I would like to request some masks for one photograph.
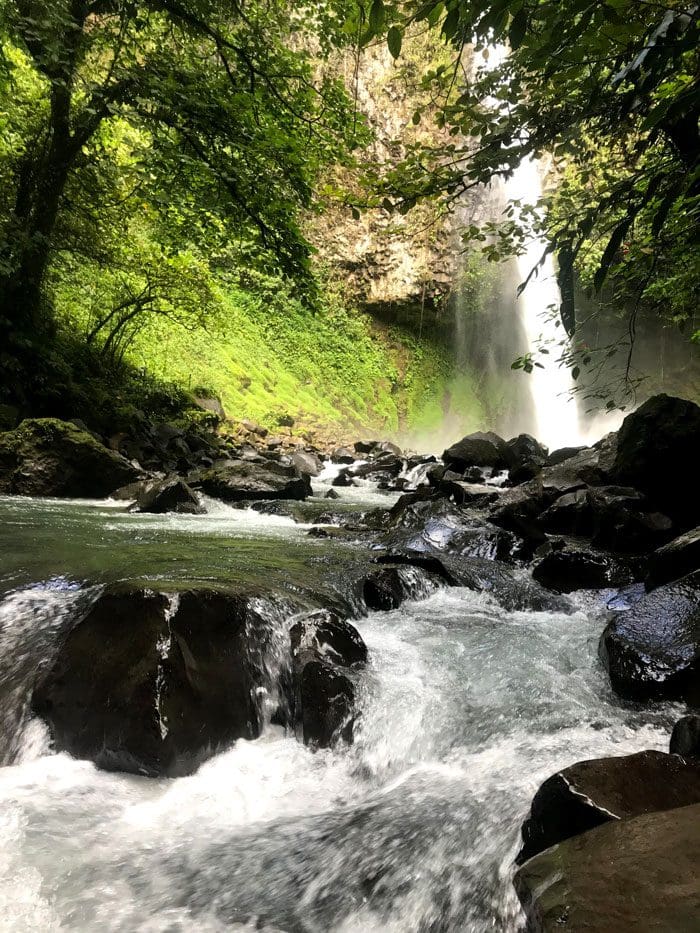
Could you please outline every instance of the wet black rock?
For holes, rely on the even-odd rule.
[[[696,527],[659,548],[650,555],[648,568],[647,585],[649,589],[680,578],[688,574],[700,569],[700,527]]]
[[[163,480],[155,480],[144,485],[137,495],[136,500],[131,510],[136,512],[157,514],[173,512],[181,514],[201,515],[206,514],[206,510],[190,487],[177,476],[170,476]]]
[[[650,399],[634,412],[626,417],[618,433],[617,448],[612,471],[616,482],[628,484],[646,493],[658,509],[672,518],[682,531],[700,524],[700,496],[696,494],[697,478],[697,450],[700,433],[700,407],[691,401],[659,394]]]
[[[679,755],[685,758],[700,758],[700,715],[687,715],[678,720],[674,726],[671,737],[669,750],[671,754]]]
[[[144,473],[120,455],[106,447],[85,431],[81,430],[72,423],[50,418],[26,419],[15,430],[0,434],[0,494],[35,496],[79,497],[106,497],[115,489],[143,478]]]
[[[612,821],[546,850],[524,864],[515,876],[515,886],[528,918],[528,929],[542,933],[621,933],[625,931],[644,933],[687,933],[697,929],[700,912],[700,885],[697,868],[700,851],[700,805],[646,814],[630,819]]]
[[[561,593],[569,593],[579,589],[599,589],[613,586],[618,587],[630,584],[638,580],[643,573],[643,565],[639,560],[623,556],[609,554],[586,548],[564,547],[546,554],[533,568],[533,578],[544,586]]]
[[[154,776],[192,774],[200,763],[239,738],[253,739],[259,735],[261,723],[256,691],[267,686],[263,658],[270,627],[258,600],[238,592],[190,591],[172,594],[118,587],[103,593],[83,618],[77,620],[62,643],[55,661],[33,692],[33,710],[48,723],[55,749],[94,761],[101,768]]]
[[[312,493],[308,475],[301,476],[293,466],[285,466],[270,460],[262,464],[243,461],[229,461],[199,474],[198,486],[208,495],[229,502],[249,501],[259,499],[286,499],[303,500]]]
[[[339,493],[335,489],[331,488],[325,493],[324,498],[327,499],[336,500],[340,498]]]
[[[505,441],[493,432],[476,432],[463,438],[446,450],[443,455],[443,460],[448,467],[461,473],[469,467],[475,466],[480,467],[503,468],[507,467],[507,446]]]
[[[511,489],[506,489],[495,502],[489,512],[489,520],[494,524],[518,535],[529,544],[531,551],[547,540],[540,517],[543,511],[552,500],[552,496],[544,492],[541,482],[536,479]]]
[[[529,434],[522,434],[506,442],[506,462],[509,472],[509,479],[512,484],[519,484],[532,479],[540,473],[547,459],[547,449]]]
[[[355,627],[336,613],[322,608],[296,617],[290,632],[293,659],[297,659],[307,652],[312,652],[320,658],[345,667],[361,666],[367,662],[368,654],[366,645]]]
[[[546,467],[542,470],[541,479],[544,492],[553,496],[565,494],[589,485],[603,485],[610,482],[611,469],[615,446],[615,435],[607,437],[601,447],[584,448],[574,455],[555,465]]]
[[[547,466],[555,466],[569,459],[587,448],[583,446],[577,446],[575,447],[568,447],[558,448],[554,450],[547,456],[546,463]]]
[[[351,464],[357,459],[356,454],[350,448],[344,447],[338,447],[331,454],[331,462],[338,464]]]
[[[494,525],[466,509],[462,509],[443,497],[434,495],[428,490],[420,490],[415,493],[409,493],[402,497],[389,512],[387,530],[379,539],[379,543],[390,549],[432,552],[442,552],[457,555],[503,560],[511,560],[520,555],[522,542],[515,534]]]
[[[332,486],[337,487],[350,487],[356,485],[348,468],[343,468],[332,481]]]
[[[414,569],[405,566],[387,567],[371,572],[364,580],[362,586],[362,599],[369,610],[388,611],[397,608],[407,600],[424,596],[438,585],[429,575],[429,571],[422,569]]]
[[[403,461],[390,453],[383,453],[381,456],[364,464],[357,465],[350,469],[350,475],[376,481],[388,477],[396,477],[403,470]]]
[[[654,751],[645,751],[632,755],[582,761],[564,769],[545,781],[534,796],[529,817],[522,827],[523,845],[516,860],[520,864],[551,846],[612,820],[629,818],[648,812],[664,810],[700,803],[700,762],[686,762],[675,755]]]
[[[623,697],[640,700],[668,698],[685,700],[694,707],[700,704],[700,571],[674,582],[663,585],[644,596],[628,610],[616,613],[606,627],[600,642],[600,655],[608,670],[613,688]]]
[[[353,740],[354,725],[357,717],[355,671],[366,664],[368,655],[366,646],[359,633],[351,624],[334,613],[324,609],[298,616],[290,631],[292,654],[292,716],[296,734],[304,743],[316,748],[332,747],[341,741],[349,743]]]

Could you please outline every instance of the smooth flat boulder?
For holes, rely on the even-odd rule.
[[[663,698],[685,700],[693,706],[700,704],[700,571],[675,582],[663,585],[644,596],[628,610],[616,613],[609,622],[600,640],[600,655],[609,673],[613,689],[624,698],[643,700]]]
[[[163,480],[156,480],[145,484],[137,493],[136,500],[131,508],[133,512],[158,514],[171,513],[198,515],[206,514],[206,509],[202,506],[193,490],[183,480],[176,476],[170,476]]]
[[[696,527],[659,548],[650,555],[646,582],[649,589],[680,578],[700,569],[700,527]]]
[[[528,930],[544,933],[689,933],[698,929],[700,914],[700,804],[651,813],[620,821],[613,821],[544,851],[524,864],[514,878],[515,887],[528,919]]]
[[[443,452],[443,461],[449,468],[462,472],[469,467],[475,466],[480,467],[504,468],[507,464],[507,448],[505,440],[492,432],[476,432],[463,438]]]
[[[105,497],[119,487],[136,481],[143,477],[143,472],[119,454],[107,448],[90,434],[72,423],[50,418],[26,419],[14,430],[0,435],[0,494],[16,495],[97,498]]]
[[[625,819],[645,813],[700,803],[700,762],[687,762],[677,755],[654,751],[645,751],[632,755],[582,761],[564,769],[546,780],[538,790],[532,802],[530,814],[522,828],[523,845],[516,860],[520,864],[548,848],[573,836],[578,835],[606,822]]]
[[[42,675],[31,700],[34,711],[47,722],[55,749],[95,762],[101,768],[152,776],[190,774],[200,763],[240,738],[253,739],[260,734],[259,689],[270,687],[264,657],[276,608],[270,603],[267,617],[261,600],[238,592],[198,590],[171,593],[121,587],[106,590],[67,634],[51,667]]]
[[[308,475],[299,475],[295,467],[283,465],[274,461],[266,461],[262,464],[243,461],[231,461],[221,466],[199,474],[198,485],[207,495],[229,502],[238,502],[271,499],[285,499],[304,500],[312,493]]]
[[[697,493],[698,458],[697,453],[700,434],[700,407],[690,401],[662,394],[652,397],[635,411],[626,417],[618,433],[617,449],[612,468],[615,482],[631,485],[647,494],[658,509],[673,518],[681,531],[700,524],[700,497]]]

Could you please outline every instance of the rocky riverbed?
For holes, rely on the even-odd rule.
[[[698,844],[700,721],[695,715],[700,658],[699,503],[693,480],[700,410],[690,402],[658,395],[593,447],[549,451],[526,435],[506,441],[491,433],[470,434],[436,457],[407,454],[390,442],[368,441],[330,450],[270,441],[252,429],[234,440],[211,430],[159,425],[117,438],[95,437],[79,424],[32,419],[0,437],[0,479],[4,600],[0,607],[2,739],[6,799],[19,821],[10,863],[38,878],[36,906],[70,929],[85,929],[114,858],[116,877],[155,918],[151,927],[136,926],[126,906],[108,929],[179,929],[256,922],[264,929],[513,930],[524,921],[510,893],[511,877],[533,930],[684,929],[700,898],[692,867]],[[145,798],[200,788],[224,761],[232,789],[245,784],[245,756],[261,754],[258,791],[250,790],[245,807],[265,806],[274,770],[270,742],[285,761],[288,786],[273,791],[271,838],[255,818],[241,824],[252,851],[267,864],[294,831],[305,841],[285,857],[291,876],[265,891],[228,835],[228,871],[246,879],[246,891],[234,891],[215,869],[215,842],[190,866],[197,890],[168,900],[121,851],[128,835],[94,850],[95,884],[78,896],[32,840],[31,824],[55,838],[53,785],[66,780],[89,840],[102,831],[102,805],[80,809],[78,787],[87,779],[114,796],[122,822],[128,811],[125,780],[137,781]],[[676,870],[654,876],[649,854],[655,832],[669,851],[678,835]],[[158,885],[185,869],[175,850],[158,865]],[[37,784],[41,770],[53,777],[33,803],[19,789]],[[308,789],[323,771],[329,787],[322,799]],[[87,866],[69,844],[69,861],[81,877]],[[609,887],[595,865],[616,860]],[[647,927],[654,899],[634,893],[656,888],[658,909]],[[184,838],[201,848],[194,825],[187,822]],[[295,904],[293,878],[297,878],[305,908]],[[295,805],[286,794],[303,785]]]

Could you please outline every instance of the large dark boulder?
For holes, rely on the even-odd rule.
[[[296,735],[306,744],[315,748],[329,748],[341,742],[352,743],[356,716],[356,671],[367,663],[367,649],[359,633],[349,622],[326,609],[298,616],[290,631],[292,654],[292,719]]]
[[[528,542],[532,550],[546,541],[546,535],[540,517],[542,513],[553,500],[554,495],[545,491],[539,478],[504,491],[495,502],[489,512],[489,519],[493,524],[515,533]]]
[[[311,494],[311,487],[308,475],[300,475],[294,466],[285,466],[274,461],[267,461],[263,464],[240,461],[230,461],[220,466],[200,474],[198,484],[207,495],[229,502],[237,502],[270,499],[286,499],[303,500]]]
[[[87,432],[72,423],[50,418],[26,419],[14,430],[0,435],[0,494],[35,496],[79,497],[105,497],[117,488],[140,479],[144,474],[122,456],[106,447]]]
[[[650,589],[660,585],[680,578],[700,569],[700,527],[696,527],[664,545],[650,555],[648,568],[647,585]]]
[[[386,530],[378,542],[389,549],[447,553],[456,555],[503,560],[510,560],[519,555],[522,543],[515,534],[497,526],[441,497],[432,496],[427,490],[404,495],[390,511]]]
[[[139,490],[131,511],[145,513],[152,513],[159,514],[173,512],[181,514],[201,515],[206,513],[206,509],[202,506],[193,490],[183,480],[176,476],[170,476],[163,480],[157,480],[147,483]]]
[[[518,484],[532,479],[540,473],[547,460],[547,448],[542,445],[533,437],[527,434],[522,434],[506,442],[506,461],[509,472],[509,479],[512,484]]]
[[[291,462],[300,474],[304,474],[313,477],[317,476],[323,471],[323,462],[316,454],[310,451],[298,450],[291,455]]]
[[[631,485],[647,494],[657,508],[674,519],[680,529],[684,530],[700,524],[700,497],[697,493],[697,453],[700,434],[700,407],[689,400],[659,395],[650,399],[634,412],[626,417],[618,433],[617,449],[612,469],[615,481]]]
[[[507,445],[503,438],[492,432],[476,432],[465,437],[447,449],[443,454],[443,460],[449,468],[462,472],[469,467],[475,466],[480,467],[503,468],[507,466]]]
[[[270,623],[259,600],[238,592],[192,591],[171,594],[142,589],[117,588],[104,592],[66,636],[56,658],[35,689],[32,701],[34,711],[48,723],[55,749],[94,761],[99,767],[153,776],[191,774],[200,763],[239,738],[257,738],[262,724],[257,692],[269,687],[264,653],[270,638]]]
[[[598,589],[628,585],[639,579],[643,571],[640,561],[622,556],[613,555],[587,548],[564,547],[547,553],[534,567],[532,574],[534,579],[544,586],[560,593],[569,593],[579,589]]]
[[[629,818],[645,813],[700,803],[700,762],[687,762],[678,756],[655,751],[645,751],[632,755],[582,761],[564,769],[546,780],[538,790],[532,802],[530,814],[522,827],[523,845],[515,861],[522,863],[547,848],[609,821]]]
[[[408,600],[423,597],[438,585],[426,569],[404,566],[386,567],[373,571],[366,576],[362,584],[362,599],[368,609],[378,611],[387,611],[395,609]]]
[[[670,740],[669,750],[671,754],[687,757],[700,759],[700,715],[686,715],[675,723]]]
[[[693,705],[700,705],[700,572],[696,572],[675,582],[664,585],[641,598],[628,610],[616,613],[606,627],[600,642],[600,655],[609,672],[612,686],[621,696],[632,699],[682,699]]]
[[[603,485],[610,482],[610,473],[614,452],[614,437],[604,439],[606,443],[590,448],[583,448],[579,452],[552,466],[545,466],[541,474],[541,481],[544,492],[555,497],[588,486]]]
[[[515,886],[528,918],[528,929],[542,933],[657,933],[688,933],[697,929],[700,915],[700,879],[697,868],[700,858],[700,804],[682,808],[646,814],[630,819],[610,822],[544,851],[524,864],[515,876]]]

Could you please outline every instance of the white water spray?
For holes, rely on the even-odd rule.
[[[530,351],[536,366],[530,376],[530,386],[534,404],[537,437],[551,449],[583,443],[578,408],[572,393],[574,385],[569,368],[558,362],[562,333],[552,309],[560,307],[561,297],[551,255],[547,255],[542,264],[538,267],[547,245],[543,239],[533,236],[517,260],[521,281],[525,281],[536,266],[538,271],[532,275],[518,302],[518,307]],[[530,205],[536,204],[542,194],[542,182],[539,162],[533,158],[526,158],[505,183],[504,190],[508,200]]]

